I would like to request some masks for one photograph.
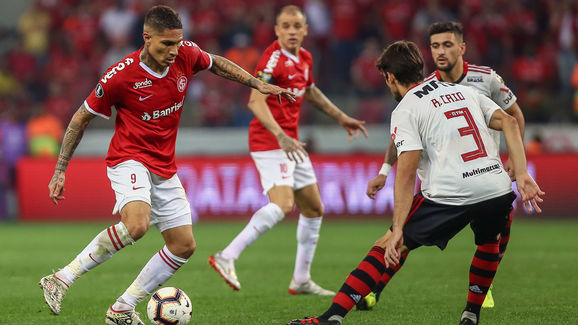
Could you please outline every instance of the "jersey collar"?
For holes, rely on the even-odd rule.
[[[168,66],[162,74],[160,74],[154,71],[143,62],[140,59],[140,51],[142,51],[142,46],[141,48],[138,52],[137,57],[139,60],[139,65],[148,73],[154,77],[159,78],[164,78],[168,73],[170,69],[170,65]]]

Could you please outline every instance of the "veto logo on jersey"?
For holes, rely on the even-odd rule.
[[[122,70],[127,66],[134,62],[134,59],[129,57],[124,60],[124,62],[120,62],[107,73],[101,80],[102,83],[106,84],[110,78],[111,79],[115,74],[116,76],[117,72]]]
[[[178,112],[182,107],[184,102],[184,97],[181,102],[177,103],[170,107],[162,109],[159,109],[152,111],[152,115],[146,112],[141,117],[142,120],[145,121],[153,120],[168,116],[171,114]]]
[[[147,78],[145,78],[145,80],[141,82],[135,82],[133,89],[140,89],[152,86],[152,81]]]
[[[274,69],[276,66],[279,60],[281,53],[281,51],[279,50],[275,50],[277,51],[274,51],[268,61],[266,66],[264,70],[265,73],[272,74]]]

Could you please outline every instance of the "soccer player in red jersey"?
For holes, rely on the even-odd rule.
[[[175,143],[187,87],[191,76],[203,70],[208,70],[220,76],[246,85],[280,100],[282,96],[291,102],[295,101],[291,91],[260,81],[225,58],[205,52],[192,42],[182,39],[182,25],[178,14],[168,6],[154,6],[146,14],[143,31],[144,46],[108,69],[91,93],[73,116],[66,130],[54,174],[49,184],[50,199],[56,204],[64,198],[65,171],[75,149],[81,140],[84,131],[95,116],[110,118],[113,105],[116,110],[115,132],[106,157],[107,173],[116,196],[113,214],[120,212],[121,221],[102,231],[67,265],[55,273],[42,278],[39,283],[44,292],[44,297],[52,312],[60,314],[62,301],[69,286],[83,274],[107,260],[124,247],[133,244],[147,232],[151,224],[157,225],[166,245],[149,260],[135,280],[108,310],[106,316],[106,324],[143,324],[134,307],[169,279],[185,263],[195,250],[196,246],[192,230],[191,211],[183,188],[176,173],[175,154]]]
[[[226,248],[210,257],[208,262],[234,290],[240,290],[241,286],[236,274],[235,263],[242,251],[273,227],[297,206],[300,212],[297,230],[297,251],[294,272],[289,287],[290,294],[306,294],[331,295],[335,293],[321,287],[311,280],[310,269],[319,236],[319,232],[322,220],[323,208],[313,167],[302,142],[298,140],[298,121],[303,98],[333,118],[348,132],[350,140],[357,137],[360,131],[368,137],[363,122],[350,117],[333,104],[315,85],[312,74],[313,62],[311,54],[300,46],[308,32],[305,15],[299,7],[291,5],[282,8],[276,18],[275,32],[278,39],[266,49],[257,66],[256,76],[261,80],[294,91],[297,100],[293,103],[280,103],[270,96],[253,91],[250,98],[249,107],[257,117],[251,121],[249,132],[249,144],[252,157],[259,172],[264,192],[271,202],[255,212],[247,225]]]
[[[428,76],[424,81],[436,80],[454,83],[471,87],[489,98],[503,110],[517,120],[520,134],[523,140],[525,122],[523,114],[512,91],[505,85],[503,79],[492,69],[488,67],[475,65],[464,61],[463,55],[465,54],[466,44],[463,39],[463,30],[461,24],[456,22],[436,22],[429,27],[431,53],[437,69]],[[383,289],[405,262],[407,254],[405,254],[398,265],[387,269],[382,279],[376,284],[371,293],[357,304],[357,308],[361,310],[371,309],[378,300]],[[385,184],[388,172],[397,159],[396,150],[391,141],[386,153],[383,167],[378,176],[368,183],[367,194],[372,200],[375,195]],[[514,213],[511,211],[508,222],[501,233],[500,242],[500,262],[504,255],[510,238],[510,229]],[[494,308],[494,301],[491,289],[490,288],[483,304],[483,308]],[[512,179],[515,180],[513,168],[509,159],[504,167]],[[495,148],[499,151],[500,132],[489,130],[494,140],[499,145]]]
[[[392,113],[390,130],[397,150],[398,166],[394,187],[394,201],[393,224],[376,242],[358,266],[348,276],[327,310],[321,316],[293,320],[287,325],[310,324],[341,325],[346,315],[374,286],[388,268],[398,265],[404,253],[422,246],[437,246],[443,250],[454,236],[469,225],[474,234],[476,249],[470,266],[467,302],[460,318],[460,325],[479,325],[481,305],[498,269],[500,233],[507,222],[516,195],[512,190],[512,182],[501,162],[490,128],[503,131],[509,151],[521,199],[526,208],[541,212],[539,205],[544,194],[528,172],[523,143],[516,120],[491,100],[470,87],[434,80],[423,82],[423,59],[416,44],[399,40],[387,47],[376,63],[390,91],[399,103]],[[420,192],[414,195],[416,175],[421,179]]]

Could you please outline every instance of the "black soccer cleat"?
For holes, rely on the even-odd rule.
[[[287,325],[292,325],[309,324],[330,325],[341,325],[341,322],[337,320],[325,320],[319,319],[315,317],[306,317],[303,319],[295,319],[287,323]]]
[[[463,318],[465,319],[462,319],[459,325],[478,325],[472,321],[472,320],[468,318]]]

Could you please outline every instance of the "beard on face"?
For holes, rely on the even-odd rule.
[[[447,64],[448,65],[444,67],[440,67],[440,66],[436,64],[436,69],[442,71],[447,72],[451,71],[454,67],[456,65],[457,61],[453,63],[446,59]]]

